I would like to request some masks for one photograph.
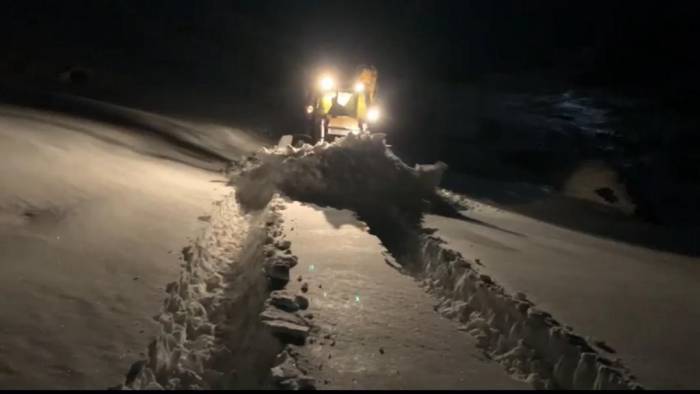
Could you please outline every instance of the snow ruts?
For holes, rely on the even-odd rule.
[[[420,255],[417,259],[418,271],[428,291],[441,299],[435,309],[446,317],[462,322],[461,330],[467,331],[477,338],[479,345],[490,357],[499,362],[515,377],[525,379],[540,389],[637,389],[641,388],[619,360],[610,360],[595,350],[586,340],[558,322],[548,313],[537,309],[522,293],[511,296],[490,277],[479,273],[472,263],[457,252],[446,247],[440,238],[422,233],[419,237]]]
[[[279,242],[280,231],[274,203],[254,215],[243,215],[232,195],[218,203],[218,208],[211,218],[211,224],[193,244],[183,249],[183,267],[178,281],[168,284],[166,288],[167,295],[161,312],[154,318],[160,323],[160,332],[148,347],[147,358],[134,363],[118,389],[219,389],[272,387],[270,369],[283,350],[283,344],[274,337],[274,333],[266,327],[258,316],[268,303],[269,281],[262,271],[273,263],[279,255],[269,246],[286,246]]]

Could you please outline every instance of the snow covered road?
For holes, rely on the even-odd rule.
[[[104,388],[122,379],[124,372],[154,334],[156,326],[151,317],[159,309],[165,284],[177,278],[179,250],[207,225],[206,218],[214,201],[222,197],[227,188],[222,174],[198,168],[215,168],[217,163],[193,157],[157,138],[145,137],[136,131],[74,117],[13,107],[3,107],[0,113],[0,325],[0,388]]]
[[[412,277],[402,274],[385,263],[385,249],[377,238],[367,232],[367,227],[349,211],[290,202],[282,212],[285,233],[300,264],[293,269],[289,289],[298,292],[303,285],[308,286],[309,312],[314,315],[313,322],[319,329],[300,351],[299,362],[317,379],[317,388],[330,389],[524,389],[530,386],[508,376],[500,365],[485,358],[470,335],[457,331],[455,323],[434,312],[435,300],[423,290]]]

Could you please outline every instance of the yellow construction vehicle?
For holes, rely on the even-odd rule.
[[[380,114],[378,107],[374,103],[377,85],[377,70],[370,66],[360,66],[350,78],[341,79],[331,73],[322,73],[315,82],[310,91],[306,108],[307,120],[307,132],[313,141],[330,141],[337,137],[345,136],[351,133],[359,133],[370,132],[370,127],[379,120]]]

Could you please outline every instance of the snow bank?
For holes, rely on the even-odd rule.
[[[182,251],[184,261],[179,280],[166,286],[167,295],[162,310],[155,318],[160,323],[160,332],[148,347],[148,357],[133,364],[120,389],[178,389],[223,388],[235,385],[238,377],[237,370],[229,368],[235,355],[229,342],[243,338],[232,338],[232,333],[240,334],[246,332],[235,325],[242,317],[235,316],[236,304],[241,298],[250,297],[265,279],[260,273],[260,266],[246,258],[246,252],[260,248],[264,239],[267,228],[259,225],[259,219],[245,217],[239,210],[234,197],[230,196],[219,203],[217,212],[210,218],[211,224],[200,237]],[[253,280],[243,286],[236,282],[237,277],[249,275],[254,270]],[[269,216],[271,212],[267,211],[262,216]]]
[[[406,255],[414,252],[406,249],[413,249],[415,245],[406,244],[403,240],[409,236],[396,230],[418,228],[424,211],[447,212],[451,215],[457,214],[457,210],[436,193],[436,187],[447,167],[444,163],[411,167],[402,162],[386,145],[382,135],[350,135],[331,144],[320,143],[313,146],[306,144],[299,148],[290,146],[265,149],[242,162],[234,163],[234,167],[243,169],[230,177],[237,190],[237,197],[243,209],[256,210],[264,208],[275,192],[279,192],[295,200],[343,209],[348,209],[357,213],[361,220],[369,224],[371,233],[378,235],[389,249],[393,249],[395,254]]]
[[[242,175],[232,180],[239,189],[238,197],[244,207],[257,208],[265,206],[274,192],[279,191],[295,199],[343,208],[348,208],[360,212],[369,209],[379,201],[383,202],[382,207],[393,207],[416,218],[426,209],[426,203],[436,199],[435,189],[447,167],[445,163],[412,167],[406,165],[387,148],[381,135],[361,136],[351,135],[332,144],[320,143],[314,146],[306,144],[299,148],[292,147],[265,149],[257,155],[255,160],[251,161]]]
[[[183,389],[288,388],[296,389],[313,388],[313,379],[297,368],[295,362],[296,352],[284,344],[303,342],[312,325],[300,314],[308,305],[308,300],[300,295],[293,295],[281,290],[289,279],[289,269],[295,265],[296,257],[291,254],[289,241],[285,240],[280,228],[281,222],[278,211],[283,205],[273,198],[261,215],[247,217],[240,212],[234,196],[230,196],[219,204],[220,209],[211,217],[211,227],[190,246],[183,249],[184,264],[179,280],[166,286],[167,295],[161,313],[154,318],[160,323],[160,332],[148,347],[148,357],[133,364],[119,389]]]
[[[148,358],[133,364],[121,388],[130,389],[187,389],[206,388],[227,377],[215,367],[216,359],[226,351],[217,341],[216,329],[227,319],[225,311],[226,275],[231,260],[241,249],[240,241],[246,237],[249,226],[246,220],[239,213],[232,197],[221,202],[219,211],[211,219],[211,226],[190,246],[183,249],[184,264],[178,281],[168,284],[166,288],[167,295],[161,313],[154,317],[160,324],[160,332],[148,347]]]
[[[270,370],[271,379],[276,388],[298,390],[316,389],[316,380],[299,366],[298,359],[299,355],[294,345],[303,346],[313,327],[305,312],[309,305],[309,300],[303,294],[293,294],[285,289],[290,279],[290,270],[297,265],[298,258],[291,252],[291,242],[285,239],[281,227],[283,221],[278,212],[285,207],[281,199],[274,198],[270,204],[273,208],[274,217],[268,220],[267,224],[271,230],[265,242],[264,253],[266,258],[264,271],[270,280],[269,285],[274,290],[266,300],[264,310],[259,316],[263,325],[285,346],[275,359],[275,364]]]
[[[611,360],[598,352],[586,340],[558,322],[549,313],[536,309],[523,293],[510,295],[487,275],[480,274],[473,264],[459,253],[445,247],[442,240],[434,236],[422,234],[420,238],[421,254],[417,260],[424,284],[429,291],[441,298],[436,310],[445,316],[462,323],[461,330],[467,331],[478,339],[480,347],[492,358],[503,364],[513,376],[531,382],[536,388],[557,389],[625,389],[640,388],[619,359]]]
[[[153,157],[170,159],[209,169],[219,169],[221,164],[239,156],[253,152],[262,144],[266,142],[265,138],[241,129],[229,127],[203,120],[190,120],[155,113],[75,95],[34,91],[27,91],[23,90],[2,92],[10,96],[6,99],[14,105],[3,105],[0,109],[4,114],[41,120],[54,125],[60,125],[68,129],[89,135]]]

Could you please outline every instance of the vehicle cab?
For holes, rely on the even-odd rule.
[[[309,103],[306,109],[311,136],[315,141],[326,140],[331,140],[338,137],[346,136],[351,133],[358,134],[364,132],[369,132],[370,125],[377,121],[379,117],[378,109],[372,105],[376,83],[376,70],[364,68],[353,78],[339,83],[331,74],[324,74],[320,76],[312,92]]]

